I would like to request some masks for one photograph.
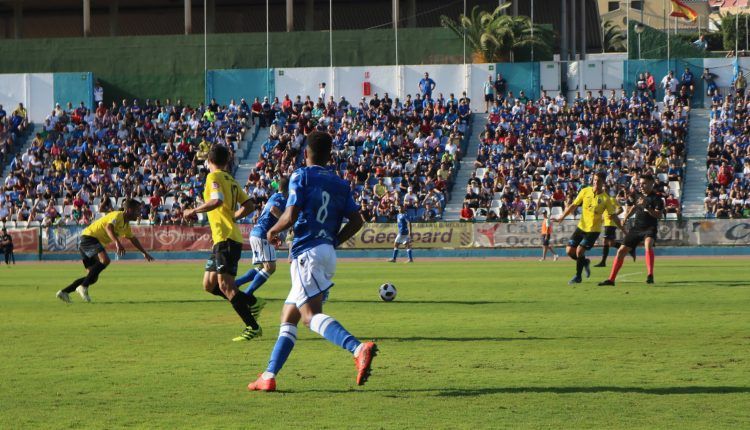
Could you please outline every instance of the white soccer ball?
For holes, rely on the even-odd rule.
[[[397,293],[397,289],[393,284],[389,283],[385,283],[380,286],[379,291],[380,296],[382,300],[387,302],[392,301],[396,298]]]

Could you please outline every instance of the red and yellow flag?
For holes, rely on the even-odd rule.
[[[679,17],[686,19],[690,21],[695,21],[698,16],[696,12],[685,4],[682,0],[671,0],[671,7],[672,5],[670,16]]]

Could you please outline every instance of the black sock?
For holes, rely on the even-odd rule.
[[[240,291],[240,293],[244,294],[247,298],[249,306],[254,306],[257,301],[257,299],[252,293],[248,294],[243,293],[245,292]]]
[[[99,275],[107,266],[99,262],[98,262],[89,269],[89,273],[81,284],[82,285],[87,287],[97,282]]]
[[[610,246],[605,244],[603,247],[602,254],[602,258],[601,262],[604,263],[605,263],[608,256],[610,247],[608,247]]]
[[[240,292],[236,292],[230,302],[236,312],[242,319],[246,326],[250,326],[254,329],[258,329],[258,324],[252,315],[250,311],[250,305],[248,300],[248,296]]]
[[[212,294],[216,296],[221,297],[227,300],[228,300],[227,296],[223,293],[219,287],[220,286],[214,286],[214,288],[209,292]]]
[[[576,277],[580,278],[582,274],[583,268],[586,262],[586,258],[587,257],[584,256],[577,258],[576,263],[577,261],[576,270]]]
[[[64,289],[62,291],[66,293],[70,293],[74,291],[86,278],[85,277],[81,277],[72,282],[71,284]]]

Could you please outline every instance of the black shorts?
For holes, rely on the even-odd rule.
[[[629,248],[634,249],[642,242],[648,237],[653,238],[655,242],[657,238],[657,227],[656,226],[652,227],[648,227],[639,229],[631,229],[626,235],[622,243]]]
[[[495,100],[495,98],[494,94],[485,94],[485,101],[490,102]]]
[[[81,255],[84,267],[88,269],[100,261],[98,257],[98,253],[105,251],[104,246],[95,238],[90,236],[82,235],[79,240],[78,248]]]
[[[568,246],[572,247],[576,247],[580,246],[587,250],[592,249],[598,238],[601,232],[585,232],[578,228],[577,227],[575,231],[571,236],[568,242]]]
[[[549,246],[550,242],[550,235],[542,235],[541,237],[543,246]]]
[[[237,276],[238,264],[241,257],[242,247],[241,243],[231,240],[227,240],[222,242],[218,243],[213,246],[212,253],[205,265],[205,271],[210,272],[216,272],[222,274],[228,274],[232,276]]]
[[[604,239],[616,239],[616,235],[617,227],[615,226],[605,226],[604,229]]]

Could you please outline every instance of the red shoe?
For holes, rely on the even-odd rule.
[[[367,342],[362,344],[359,356],[354,358],[358,373],[356,379],[357,385],[364,385],[367,381],[371,372],[371,366],[373,358],[377,355],[378,348],[374,342]]]
[[[248,384],[248,390],[253,391],[261,391],[270,392],[276,390],[276,383],[275,378],[267,379],[267,380],[262,378],[262,373],[260,373],[257,380]]]

